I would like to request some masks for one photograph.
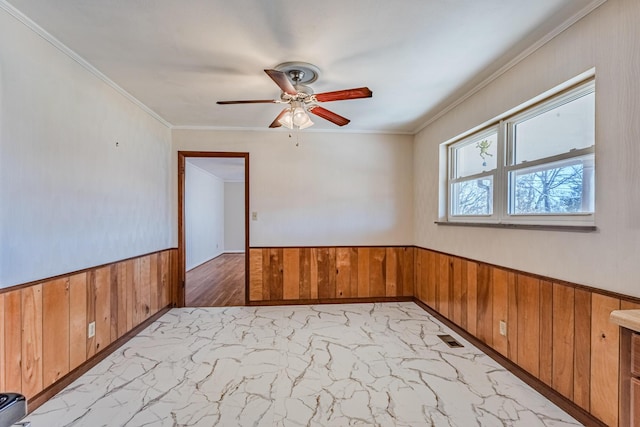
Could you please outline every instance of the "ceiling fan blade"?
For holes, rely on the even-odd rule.
[[[276,70],[270,69],[264,69],[265,73],[267,73],[272,80],[279,86],[282,91],[290,95],[296,95],[297,92],[292,83],[284,72]]]
[[[280,127],[282,126],[279,121],[285,114],[289,109],[290,108],[284,108],[280,113],[274,120],[269,127],[270,128],[275,128]]]
[[[330,111],[322,107],[316,106],[308,107],[308,111],[335,124],[339,126],[343,126],[349,123],[350,120],[337,114]]]
[[[372,97],[372,92],[369,88],[365,87],[351,89],[329,92],[321,93],[315,95],[316,100],[320,102],[326,102],[342,100],[346,100]]]
[[[277,101],[273,100],[237,100],[233,101],[219,101],[216,103],[222,105],[239,104],[245,104],[266,103],[274,103]]]

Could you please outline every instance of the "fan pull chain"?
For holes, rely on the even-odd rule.
[[[298,147],[299,147],[300,141],[300,134],[299,129],[295,129],[295,136],[296,134],[295,143],[296,141],[295,146]],[[289,138],[293,138],[293,137],[292,133],[289,133]]]

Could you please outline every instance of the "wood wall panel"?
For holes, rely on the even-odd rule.
[[[368,297],[370,294],[370,253],[369,248],[358,248],[358,292],[357,297]]]
[[[122,299],[120,300],[124,303],[125,327],[122,331],[127,331],[132,329],[135,323],[134,319],[135,301],[134,293],[135,281],[135,275],[134,260],[128,260],[118,265],[118,281],[122,280],[123,284],[121,287],[119,283],[119,294],[124,286]]]
[[[4,294],[4,327],[5,331],[4,346],[0,351],[4,351],[4,365],[0,366],[0,370],[4,370],[5,383],[5,387],[4,391],[21,393],[22,389],[22,294],[20,290],[16,290]]]
[[[40,399],[41,393],[49,387],[54,387],[66,375],[81,365],[120,336],[138,325],[133,323],[131,329],[127,329],[127,313],[121,313],[122,307],[127,307],[127,298],[135,292],[145,312],[158,312],[169,304],[169,295],[178,282],[170,282],[172,265],[169,261],[174,249],[87,270],[27,285],[15,290],[1,290],[0,295],[0,391],[23,393],[28,399]],[[96,321],[96,336],[88,339],[88,324]],[[142,266],[137,282],[133,280],[134,262]],[[130,313],[133,314],[133,306],[129,305]]]
[[[266,301],[327,300],[347,298],[398,297],[412,297],[416,288],[415,251],[413,247],[321,247],[313,248],[251,248],[249,252],[250,256],[250,301]]]
[[[33,397],[43,389],[42,343],[42,284],[31,286],[21,289],[22,298],[22,392],[28,399]]]
[[[591,387],[590,383],[591,361],[591,318],[592,296],[591,292],[580,289],[576,289],[574,298],[575,302],[574,309],[574,316],[575,320],[574,329],[575,337],[574,360],[574,394],[573,401],[579,406],[590,412],[590,397]]]
[[[118,293],[118,270],[116,265],[109,266],[110,269],[109,276],[110,313],[110,337],[112,342],[119,338],[118,324],[119,318],[119,299],[120,297]],[[157,294],[158,291],[158,284],[157,282],[159,274],[157,260],[154,264],[156,274],[151,274],[155,279],[154,287]],[[159,302],[156,294],[155,309],[157,311]],[[155,257],[153,258],[156,260],[159,258]]]
[[[161,307],[159,299],[159,277],[160,273],[159,268],[159,259],[158,254],[152,254],[148,256],[149,260],[150,270],[149,283],[149,311],[147,318],[158,311]],[[113,279],[111,283],[117,283]],[[112,339],[115,339],[115,335],[112,335]],[[111,300],[114,301],[113,295]],[[115,300],[117,302],[117,296]]]
[[[462,260],[456,257],[452,261],[451,295],[452,299],[450,312],[452,321],[466,329],[466,321],[462,322],[463,302],[465,299],[463,296],[463,283],[464,283],[462,275]]]
[[[437,290],[439,279],[439,255],[435,253],[429,252],[427,256],[427,261],[426,265],[427,271],[426,298],[427,304],[434,309],[438,310],[438,295]]]
[[[133,323],[137,325],[141,323],[149,317],[150,313],[150,265],[149,256],[144,256],[134,260],[134,288]]]
[[[269,292],[273,299],[283,300],[283,261],[284,263],[283,254],[283,249],[279,249],[271,249],[269,253],[269,279],[270,287]]]
[[[479,264],[477,271],[477,334],[478,338],[491,347],[493,343],[493,303],[492,280],[492,270],[490,266],[483,264]]]
[[[296,300],[300,298],[300,253],[299,249],[293,248],[288,248],[283,250],[283,299],[288,300]]]
[[[369,296],[374,297],[380,297],[385,296],[386,292],[385,266],[386,256],[386,252],[385,248],[370,248],[369,251],[370,255],[369,262],[370,272],[369,276],[370,280],[370,292]]]
[[[310,248],[310,294],[312,299],[318,299],[318,252],[316,248]],[[265,300],[269,300],[266,297]]]
[[[43,284],[42,348],[43,356],[43,386],[46,387],[54,383],[69,372],[70,324],[70,305],[69,278],[62,278]]]
[[[422,301],[425,301],[425,297],[426,291],[425,292],[426,280],[426,257],[427,251],[420,250],[416,250],[414,253],[415,265],[414,263],[415,273],[414,293],[415,297]]]
[[[96,277],[95,270],[93,270],[87,273],[87,287],[86,300],[87,326],[95,322],[95,317],[96,313],[95,306],[96,301],[95,296],[95,285]],[[85,336],[87,340],[86,345],[86,358],[89,359],[96,354],[96,339],[95,335],[89,338],[88,333]]]
[[[510,319],[508,318],[509,310],[509,273],[502,269],[494,269],[492,273],[492,332],[493,348],[505,356],[508,356],[508,336],[500,334],[500,321],[506,322],[508,328]]]
[[[618,422],[618,403],[619,349],[620,342],[619,337],[619,326],[609,321],[611,311],[620,309],[620,300],[618,299],[594,293],[592,297],[591,338],[591,397],[590,412],[609,426],[616,426]]]
[[[335,298],[336,296],[336,267],[335,248],[318,248],[317,255],[318,298],[324,299]],[[279,298],[277,294],[272,296],[272,300],[278,300]]]
[[[262,273],[262,282],[261,280],[262,288],[262,300],[271,300],[271,283],[273,280],[271,270],[271,255],[270,251],[265,251],[262,255],[262,265],[261,269]]]
[[[574,372],[574,348],[575,344],[574,337],[575,317],[574,313],[575,297],[575,292],[574,288],[554,283],[553,286],[553,304],[552,323],[553,327],[552,364],[552,387],[566,397],[573,400]]]
[[[403,271],[403,287],[402,296],[412,297],[415,292],[415,275],[416,271],[415,264],[415,248],[411,247],[406,248],[402,248],[403,255],[403,259],[400,264]]]
[[[250,271],[251,271],[249,283],[250,289],[250,301],[258,301],[264,299],[263,290],[263,251],[258,249],[250,249],[249,251],[250,261]]]
[[[516,290],[517,294],[518,316],[518,364],[534,376],[538,377],[539,372],[540,327],[540,283],[539,279],[528,276],[518,273]]]
[[[133,318],[129,311],[132,308],[129,299],[129,291],[133,287],[128,283],[133,282],[133,269],[131,263],[126,262],[116,265],[116,276],[117,289],[116,294],[118,298],[118,303],[116,307],[111,306],[113,311],[115,308],[115,315],[117,319],[117,336],[120,337],[126,332],[129,325],[133,323]]]
[[[111,341],[111,268],[108,266],[96,270],[94,283],[95,311],[95,320],[96,324],[95,329],[95,353],[101,351],[109,345]],[[147,276],[147,284],[140,283],[138,288],[148,289],[149,285]],[[146,318],[141,318],[137,324],[141,323]]]
[[[87,318],[87,273],[81,273],[69,277],[69,305],[70,309],[69,322],[69,354],[70,370],[75,369],[87,360],[87,327],[88,323]]]
[[[336,248],[336,297],[341,298],[349,298],[358,296],[358,254],[356,248]]]
[[[478,265],[474,262],[465,260],[464,262],[463,269],[466,270],[467,286],[467,331],[474,335],[477,335],[477,309],[478,305],[477,290],[477,281]]]
[[[169,299],[169,304],[174,307],[180,303],[184,302],[184,296],[185,294],[183,278],[179,269],[184,268],[178,257],[178,250],[169,250],[170,261],[169,270],[170,274]]]
[[[424,267],[426,271],[425,275],[426,279],[424,294],[428,305],[434,309],[436,308],[437,290],[437,282],[439,273],[439,269],[437,267],[437,253],[428,252],[425,257],[425,262]]]
[[[517,277],[515,273],[509,271],[508,276],[508,321],[507,328],[508,356],[513,362],[518,363],[518,314],[517,291]]]
[[[398,295],[398,287],[402,285],[398,278],[398,255],[397,248],[387,248],[385,258],[385,295]]]
[[[311,248],[300,248],[299,251],[299,281],[299,298],[304,299],[311,299]]]
[[[450,271],[451,269],[451,259],[448,255],[438,254],[438,272],[437,289],[436,306],[439,312],[445,316],[450,317],[451,287],[450,281],[451,277]]]
[[[171,276],[171,254],[178,251],[164,251],[159,254],[160,261],[159,268],[159,292],[158,290],[160,300],[159,309],[164,308],[172,302],[170,296],[172,292],[172,288],[176,287],[178,282],[173,282]],[[172,287],[172,283],[176,285]],[[120,332],[118,334],[120,337]]]
[[[553,348],[553,284],[548,281],[540,281],[540,333],[539,356],[539,379],[543,381],[547,385],[551,386],[552,382],[553,358],[552,360]]]

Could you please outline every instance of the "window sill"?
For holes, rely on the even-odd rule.
[[[465,222],[443,221],[434,221],[435,225],[447,226],[468,227],[491,228],[513,229],[536,230],[558,231],[573,232],[592,232],[597,231],[597,226],[557,225],[533,224],[493,223]]]

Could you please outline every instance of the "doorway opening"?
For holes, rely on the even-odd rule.
[[[180,281],[178,292],[178,306],[223,306],[246,305],[248,300],[249,267],[249,153],[217,152],[195,152],[179,151],[178,156],[178,254]]]

